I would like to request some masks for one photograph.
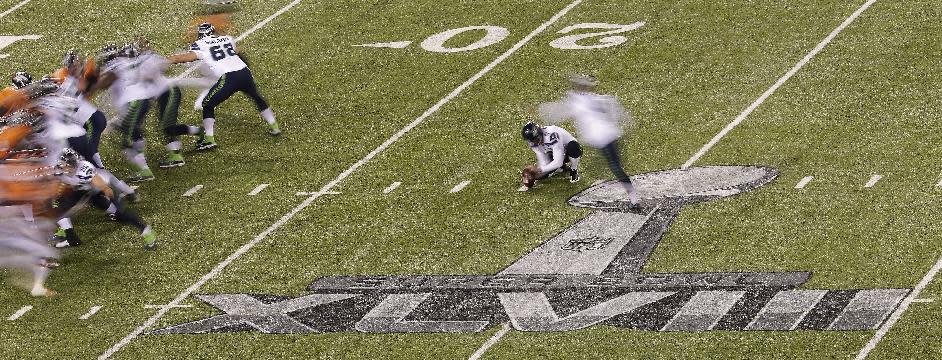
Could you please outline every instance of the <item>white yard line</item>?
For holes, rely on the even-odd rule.
[[[255,196],[257,195],[271,185],[269,184],[260,184],[249,193],[247,194],[250,196]]]
[[[856,357],[856,360],[860,360],[865,359],[903,315],[903,314],[928,285],[934,278],[942,268],[942,258],[940,258],[930,269],[920,281],[909,295],[905,297],[899,307],[892,313],[887,321],[881,326],[870,340],[859,352]]]
[[[393,182],[393,183],[384,189],[383,192],[384,194],[388,194],[397,189],[402,183],[400,182]]]
[[[320,196],[327,195],[338,195],[342,194],[339,192],[330,191],[326,192],[322,192],[324,193],[318,192],[296,192],[295,195],[298,196],[311,196],[316,194]]]
[[[703,156],[729,132],[737,126],[757,108],[773,94],[796,73],[827,46],[832,40],[854,21],[868,8],[878,0],[869,0],[860,7],[846,19],[812,50],[750,105],[744,110],[730,123],[717,134],[683,165],[681,169],[686,169]]]
[[[875,186],[878,181],[882,179],[882,175],[881,175],[876,174],[871,176],[871,177],[865,185],[865,188],[871,188]]]
[[[80,317],[78,318],[81,320],[87,320],[90,318],[102,309],[102,306],[94,306],[89,309],[89,311]]]
[[[501,329],[494,335],[490,338],[474,353],[469,357],[469,360],[478,360],[487,350],[498,342],[502,337],[508,333],[511,328],[509,323],[504,323]]]
[[[456,193],[462,190],[468,185],[470,184],[470,181],[465,180],[467,181],[463,181],[453,187],[450,191],[450,193]]]
[[[915,303],[931,303],[935,300],[933,299],[926,298],[924,299],[916,299],[912,301]]]
[[[175,304],[177,305],[169,304],[167,305],[144,305],[145,310],[146,309],[157,309],[184,308],[191,308],[194,306],[192,305],[183,305]]]
[[[940,180],[936,185],[936,187],[942,188],[942,179],[940,179]]]
[[[443,106],[458,96],[478,80],[512,55],[538,35],[555,23],[583,0],[576,0],[562,10],[529,34],[431,107],[413,121],[328,183],[323,186],[321,190],[311,195],[306,199],[265,230],[250,241],[242,246],[172,300],[168,305],[176,305],[187,299],[190,295],[198,290],[206,283],[217,276],[230,264],[239,258],[310,205],[317,199],[332,189],[358,169],[394,143],[437,111]],[[170,308],[161,308],[155,314],[134,330],[99,356],[99,360],[107,359],[139,336],[158,321],[168,312]],[[301,1],[295,1],[283,10],[288,9]]]
[[[28,305],[21,308],[11,315],[7,320],[10,321],[14,321],[18,319],[24,315],[28,312],[34,307],[30,305]]]
[[[2,18],[17,10],[18,9],[31,1],[32,0],[24,0],[9,9],[1,13],[0,14],[0,18]]]
[[[799,183],[794,187],[797,189],[803,189],[806,185],[812,181],[813,177],[814,176],[807,176],[803,178],[799,181]]]
[[[181,196],[185,197],[191,197],[202,189],[203,189],[204,185],[197,185],[187,191]]]

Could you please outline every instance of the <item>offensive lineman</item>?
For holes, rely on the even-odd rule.
[[[197,29],[197,41],[192,44],[188,53],[169,56],[170,63],[185,63],[200,60],[204,62],[218,79],[209,92],[202,104],[203,126],[203,137],[197,144],[197,150],[208,150],[217,147],[214,137],[215,108],[237,92],[242,92],[252,99],[264,120],[269,124],[268,134],[276,137],[282,133],[272,110],[266,101],[258,92],[256,83],[249,68],[235,49],[234,40],[229,36],[217,36],[213,25],[209,23],[201,23]]]
[[[529,121],[522,129],[522,136],[531,150],[536,154],[537,164],[529,166],[524,171],[525,175],[524,184],[519,190],[524,191],[528,190],[535,185],[535,181],[544,179],[558,172],[567,170],[566,164],[569,164],[568,169],[571,183],[579,182],[581,178],[578,172],[582,151],[580,144],[570,133],[561,127],[553,126],[544,127]]]
[[[576,126],[581,139],[589,145],[598,149],[606,159],[610,169],[625,189],[632,204],[636,204],[638,200],[636,191],[629,177],[624,170],[619,153],[617,143],[622,134],[621,122],[625,121],[630,122],[631,118],[615,97],[596,93],[597,80],[593,77],[586,75],[577,75],[569,78],[572,88],[562,99],[556,102],[544,103],[539,106],[540,115],[549,121],[557,122],[572,119]]]
[[[120,129],[122,137],[121,143],[125,157],[135,170],[135,174],[129,178],[127,182],[140,182],[153,180],[155,177],[148,165],[144,152],[146,145],[144,134],[144,121],[151,105],[149,88],[146,81],[140,77],[145,74],[138,70],[140,64],[138,59],[134,58],[134,54],[127,53],[131,48],[118,49],[116,45],[108,45],[103,48],[100,55],[104,68],[98,82],[93,87],[92,92],[98,89],[109,89],[114,107],[118,110],[121,121]]]

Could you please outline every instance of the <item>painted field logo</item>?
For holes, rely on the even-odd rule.
[[[610,238],[603,238],[592,236],[594,237],[583,238],[570,240],[568,244],[565,245],[560,249],[578,252],[600,250],[603,249],[614,240]]]
[[[265,333],[361,332],[372,333],[409,332],[479,332],[507,321],[520,331],[568,331],[599,325],[656,331],[762,330],[865,330],[877,328],[911,290],[907,289],[855,289],[849,290],[797,289],[810,278],[811,272],[753,272],[651,273],[641,271],[663,235],[685,206],[719,199],[754,190],[772,181],[778,174],[773,168],[738,166],[713,166],[648,173],[634,177],[642,201],[638,207],[625,203],[623,189],[613,181],[592,186],[569,200],[572,206],[598,209],[494,275],[330,276],[317,279],[307,289],[312,293],[301,297],[243,294],[199,295],[195,297],[225,313],[153,331],[158,334],[254,331]]]

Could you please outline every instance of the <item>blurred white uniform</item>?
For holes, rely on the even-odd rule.
[[[541,145],[529,144],[532,151],[536,154],[537,161],[541,172],[545,173],[556,170],[563,166],[566,156],[566,145],[576,140],[574,136],[564,129],[556,126],[547,126],[543,128],[543,141]]]
[[[53,231],[53,224],[50,220],[42,218],[38,219],[29,219],[25,217],[21,208],[16,206],[0,206],[0,268],[19,270],[32,275],[31,293],[35,296],[47,295],[49,291],[43,286],[49,271],[44,265],[46,259],[58,258],[58,252],[48,244],[46,240]]]
[[[98,110],[96,106],[87,99],[79,90],[79,80],[72,76],[67,76],[60,85],[59,92],[60,95],[74,99],[77,103],[77,109],[75,115],[76,121],[82,121],[83,124]]]
[[[137,61],[137,78],[143,91],[149,95],[149,99],[158,97],[170,89],[172,84],[168,78],[166,78],[165,73],[169,67],[170,63],[165,57],[150,51],[145,51],[134,59]]]
[[[66,139],[85,135],[84,120],[80,120],[75,116],[79,106],[75,99],[58,95],[47,95],[40,98],[37,102],[37,108],[42,111],[44,118],[44,125],[37,134],[36,141],[48,150],[45,161],[51,165],[56,163],[64,150],[68,145]]]
[[[110,87],[109,91],[114,107],[119,111],[119,118],[124,116],[130,103],[139,100],[147,100],[151,98],[148,84],[142,82],[142,72],[138,70],[142,65],[139,58],[133,58],[117,57],[105,65],[104,71],[113,73],[116,77],[115,82]]]
[[[611,96],[585,92],[568,91],[560,101],[541,104],[539,108],[540,115],[549,122],[558,123],[570,119],[574,122],[582,142],[596,148],[602,148],[615,141],[622,136],[621,122],[626,113],[617,99]]]

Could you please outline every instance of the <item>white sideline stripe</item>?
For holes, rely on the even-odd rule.
[[[190,197],[197,193],[199,191],[205,186],[203,185],[197,185],[187,191],[181,196],[185,197]]]
[[[796,189],[800,189],[804,188],[807,184],[811,182],[813,178],[813,176],[807,176],[803,178],[799,181],[799,182],[795,187]]]
[[[466,180],[467,181],[462,181],[462,182],[454,186],[450,191],[450,193],[455,193],[460,191],[470,184],[470,181]]]
[[[295,0],[290,3],[262,21],[257,24],[234,39],[234,42],[238,42],[244,39],[260,29],[295,6],[299,4],[302,0]],[[182,73],[173,79],[180,79],[188,76],[198,68],[199,64],[192,64]]]
[[[576,0],[562,10],[529,34],[473,76],[451,92],[405,127],[391,137],[324,186],[320,191],[313,194],[249,242],[245,244],[193,284],[177,296],[169,305],[179,304],[200,288],[207,282],[218,275],[231,263],[243,255],[273,232],[282,226],[303,210],[308,207],[318,198],[336,186],[363,165],[397,141],[403,136],[461,93],[539,34],[557,21],[583,0]],[[168,312],[170,308],[163,308],[109,349],[99,356],[98,360],[104,360],[109,358],[152,326]],[[299,0],[288,5],[296,4]]]
[[[247,195],[251,196],[255,196],[257,195],[268,187],[271,184],[260,184],[255,188]]]
[[[927,299],[916,299],[912,301],[915,303],[931,303],[935,300],[934,299],[930,299],[926,298]]]
[[[103,306],[94,306],[89,309],[89,311],[80,317],[78,318],[81,320],[87,320],[94,315],[103,308],[101,307]]]
[[[681,169],[686,169],[703,156],[729,132],[737,126],[796,73],[805,65],[828,45],[831,41],[856,19],[877,0],[870,0],[865,3],[846,19],[812,50],[757,99],[737,116],[736,118],[717,134],[683,165]]]
[[[384,194],[388,194],[390,193],[399,187],[402,183],[400,182],[393,182],[393,183],[384,189],[383,192]]]
[[[871,176],[871,177],[868,181],[865,186],[865,188],[870,188],[874,187],[879,180],[882,179],[882,175],[881,175],[876,174]]]
[[[942,268],[942,256],[930,269],[920,281],[909,295],[905,297],[899,307],[893,312],[889,318],[878,330],[866,345],[860,351],[856,356],[856,360],[861,360],[866,358],[901,317],[903,314],[933,279]]]
[[[487,350],[498,342],[502,337],[508,333],[511,328],[509,323],[504,323],[500,331],[499,331],[485,342],[478,350],[469,357],[469,360],[478,360]]]
[[[32,0],[24,0],[5,11],[1,13],[0,14],[0,18],[2,18],[13,12],[31,1]]]
[[[30,305],[28,305],[23,307],[18,310],[7,319],[9,321],[14,321],[18,319],[24,315],[28,312],[34,307]]]

